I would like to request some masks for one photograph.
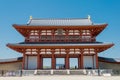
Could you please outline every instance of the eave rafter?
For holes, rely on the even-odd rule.
[[[30,31],[30,30],[18,28],[15,28],[17,31],[25,37],[27,37],[29,35]]]
[[[60,49],[64,49],[62,48],[69,49],[74,48],[79,49],[77,48],[82,49],[88,48],[86,49],[93,48],[96,50],[97,54],[98,53],[103,51],[106,50],[114,45],[115,44],[111,44],[99,45],[93,45],[79,46],[27,46],[23,45],[25,46],[17,45],[7,44],[8,47],[18,52],[23,53],[24,50],[27,49],[57,49],[55,48]]]
[[[55,30],[60,28],[61,30],[61,28],[67,30],[76,30],[74,29],[81,30],[90,30],[93,36],[97,36],[101,31],[102,33],[103,28],[104,30],[105,28],[108,24],[95,25],[91,25],[77,26],[36,26],[22,25],[18,25],[14,24],[13,27],[18,31],[25,37],[27,37],[29,34],[31,30],[52,30],[50,29],[54,30],[53,29]]]
[[[92,34],[93,36],[97,36],[99,34],[106,28],[107,24],[103,24],[105,25],[97,26],[91,29]]]

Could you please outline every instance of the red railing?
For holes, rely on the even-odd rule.
[[[25,42],[47,42],[45,41],[49,42],[47,41],[52,42],[93,42],[97,40],[94,38],[84,38],[86,37],[83,38],[78,35],[71,35],[67,36],[63,35],[56,35],[54,36],[48,35],[46,36],[42,36],[35,38],[37,37],[27,38],[26,37]]]

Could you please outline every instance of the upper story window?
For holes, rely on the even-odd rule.
[[[65,30],[61,29],[57,29],[55,32],[55,35],[65,35]]]

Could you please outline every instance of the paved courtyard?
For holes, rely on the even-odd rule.
[[[16,77],[0,77],[0,80],[120,80],[120,76],[86,76],[72,75],[57,75],[49,76],[51,75],[46,76],[42,75],[43,76],[30,76]]]

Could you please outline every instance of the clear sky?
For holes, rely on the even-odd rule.
[[[115,44],[115,46],[99,54],[99,56],[110,57],[116,58],[120,58],[120,1],[118,0],[0,0],[0,58],[11,58],[23,56],[21,54],[10,49],[6,47],[6,44],[9,43],[15,43],[22,42],[24,41],[24,37],[15,30],[12,26],[12,24],[25,24],[28,22],[30,14],[31,16],[32,14],[33,18],[87,18],[87,15],[91,15],[91,18],[94,23],[107,23],[109,24],[105,30],[99,35],[97,37],[97,41],[106,42],[111,42]]]

